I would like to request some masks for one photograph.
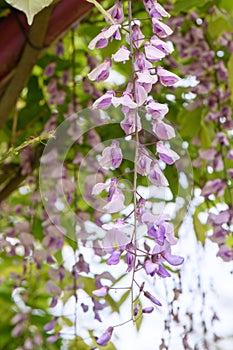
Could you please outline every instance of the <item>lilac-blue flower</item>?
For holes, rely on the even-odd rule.
[[[161,306],[163,305],[152,295],[152,294],[147,291],[145,291],[144,294],[145,298],[146,297],[152,302],[156,305]]]
[[[109,327],[97,340],[98,341],[96,341],[98,345],[102,346],[106,346],[110,340],[112,335],[113,329],[113,327]]]

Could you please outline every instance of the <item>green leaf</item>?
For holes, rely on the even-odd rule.
[[[191,8],[199,6],[203,6],[206,2],[206,0],[188,0],[190,1],[184,0],[177,0],[174,6],[174,9],[176,13],[181,12],[188,12]]]
[[[197,240],[204,246],[206,238],[206,233],[210,228],[208,225],[204,224],[201,223],[199,218],[198,216],[200,212],[202,212],[204,211],[200,208],[202,207],[197,207],[195,212],[193,216],[193,221],[194,229],[196,236]]]
[[[231,99],[233,102],[233,54],[232,54],[229,59],[227,67],[228,67],[228,86],[231,92]]]
[[[226,244],[229,249],[233,249],[233,234],[230,234],[226,239]]]
[[[130,294],[130,290],[127,291],[127,292],[123,294],[118,303],[119,308],[128,298]]]
[[[212,142],[210,134],[211,129],[203,122],[202,123],[201,128],[199,133],[199,137],[201,142],[201,148],[208,148],[212,146]]]
[[[5,1],[13,7],[24,12],[27,18],[29,26],[30,25],[31,25],[33,21],[34,16],[38,13],[44,8],[50,5],[53,1],[54,0],[7,0]]]
[[[220,3],[220,7],[224,9],[229,13],[233,14],[233,11],[232,0],[221,0]]]
[[[225,32],[232,31],[233,29],[233,23],[226,17],[222,15],[220,15],[220,16],[216,18],[212,18],[209,23],[208,27],[211,38],[213,38],[215,39],[219,37]]]
[[[197,135],[200,129],[200,125],[203,112],[203,107],[199,107],[191,111],[186,110],[182,110],[179,114],[178,116],[178,120],[181,126],[180,133],[182,137],[188,137],[192,138]]]

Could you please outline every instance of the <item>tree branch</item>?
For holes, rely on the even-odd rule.
[[[14,172],[15,174],[0,192],[0,204],[7,198],[8,198],[11,193],[19,187],[19,186],[28,176],[32,175],[33,171],[40,166],[40,158],[42,154],[44,149],[44,145],[39,144],[35,149],[34,154],[34,158],[31,164],[31,172],[30,174],[22,175],[22,168],[19,164],[18,166],[18,170]]]
[[[29,78],[33,68],[38,59],[39,55],[41,54],[41,50],[39,50],[33,47],[28,43],[26,43],[24,50],[16,71],[12,79],[6,89],[0,101],[0,128],[2,128],[9,116],[17,101],[19,95],[26,84]],[[44,42],[45,37],[51,12],[53,6],[49,6],[41,11],[40,13],[35,16],[34,20],[29,33],[29,41],[37,47],[42,47]]]

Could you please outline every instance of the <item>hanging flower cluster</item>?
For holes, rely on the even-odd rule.
[[[102,208],[105,213],[118,215],[117,219],[113,222],[102,224],[102,228],[107,231],[102,243],[102,247],[107,257],[107,265],[116,265],[123,259],[126,265],[126,271],[132,273],[132,281],[131,294],[134,295],[134,287],[137,287],[137,304],[132,303],[132,315],[129,321],[138,319],[145,313],[151,313],[154,308],[150,307],[140,310],[139,296],[142,295],[158,306],[162,305],[155,296],[145,289],[145,283],[140,285],[136,279],[136,271],[143,269],[147,275],[165,278],[170,276],[165,264],[176,266],[183,264],[183,258],[172,254],[172,246],[176,244],[178,238],[175,238],[170,216],[166,214],[154,215],[147,208],[146,201],[137,191],[137,179],[138,175],[145,177],[156,187],[168,187],[169,183],[162,170],[161,163],[167,166],[174,164],[180,157],[171,147],[168,140],[175,136],[175,132],[172,126],[164,122],[164,118],[168,111],[168,105],[157,102],[150,94],[154,84],[159,83],[166,87],[172,86],[180,80],[178,76],[162,67],[162,60],[174,50],[170,41],[164,41],[172,32],[171,28],[163,22],[163,18],[171,16],[156,0],[144,0],[145,9],[149,16],[152,25],[153,35],[150,40],[146,39],[142,31],[141,22],[133,18],[131,1],[128,1],[128,21],[126,25],[122,4],[119,0],[108,12],[113,21],[105,20],[111,25],[104,28],[89,44],[89,49],[102,48],[106,47],[111,40],[121,40],[125,34],[125,43],[109,58],[92,70],[88,76],[91,81],[101,82],[107,79],[114,64],[121,62],[132,61],[132,76],[125,90],[120,95],[113,90],[109,90],[94,102],[93,109],[107,110],[110,106],[117,107],[121,106],[124,117],[120,124],[126,136],[129,134],[134,145],[134,163],[132,171],[134,175],[133,194],[133,209],[129,215],[125,216],[120,212],[125,208],[125,201],[124,192],[121,187],[118,178],[114,177],[103,183],[96,183],[92,189],[92,195],[97,196],[107,191],[107,202]],[[111,145],[105,148],[99,158],[99,165],[104,169],[118,169],[124,160],[124,151],[118,141],[114,140]],[[140,141],[140,133],[143,129],[143,118],[149,119],[154,134],[157,139],[155,143],[156,156],[152,155]],[[111,338],[114,327],[110,326],[97,340],[97,344],[103,346],[107,344]],[[98,289],[93,292],[94,296],[105,297],[111,288],[101,284]],[[139,240],[138,231],[143,232],[143,239]],[[140,111],[145,111],[145,116],[141,116]]]
[[[233,211],[233,197],[232,193],[233,177],[233,166],[232,133],[233,125],[231,107],[232,103],[226,62],[232,53],[232,33],[225,33],[220,36],[218,40],[209,40],[208,35],[206,30],[208,26],[206,19],[199,18],[198,13],[189,14],[191,25],[185,33],[177,31],[174,40],[182,58],[188,63],[181,66],[182,74],[195,76],[198,80],[198,84],[190,89],[193,94],[193,99],[188,103],[186,108],[190,111],[198,110],[197,118],[201,116],[198,127],[191,140],[192,145],[197,147],[197,156],[193,162],[194,169],[201,169],[204,178],[199,185],[201,189],[201,194],[204,198],[205,208],[202,204],[202,210],[197,209],[208,213],[207,225],[212,229],[212,233],[209,237],[212,241],[218,244],[219,248],[217,255],[225,261],[229,261],[233,260],[233,241],[232,237]],[[173,26],[182,24],[184,18],[179,17],[170,20]],[[196,181],[200,181],[200,174],[199,172]]]

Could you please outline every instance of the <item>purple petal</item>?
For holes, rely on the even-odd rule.
[[[163,278],[169,277],[171,276],[169,272],[163,267],[164,266],[160,264],[157,272],[157,275]]]
[[[164,52],[165,55],[167,55],[173,52],[174,49],[173,48],[172,44],[170,44],[167,42],[165,42],[157,37],[155,34],[153,37],[151,37],[150,41],[153,46],[155,46],[155,47],[163,52]]]
[[[223,179],[215,179],[207,181],[205,185],[202,190],[201,195],[207,198],[209,195],[213,194],[217,194],[218,196],[222,196],[225,190],[225,187],[226,185]]]
[[[113,251],[117,249],[124,250],[126,246],[129,242],[129,239],[125,233],[120,230],[116,228],[111,228],[106,234],[104,238],[102,243],[104,248],[106,252],[112,253]]]
[[[153,119],[159,120],[163,119],[166,114],[167,114],[169,110],[167,105],[156,102],[152,99],[147,102],[146,108],[147,112],[151,115]]]
[[[135,259],[134,255],[129,252],[127,252],[126,257],[126,262],[128,266],[126,271],[129,272],[131,271],[134,265],[134,261]]]
[[[108,109],[111,105],[112,102],[112,98],[115,94],[116,93],[112,90],[110,90],[108,91],[94,102],[92,108],[95,109]]]
[[[150,298],[150,301],[159,306],[162,306],[162,304],[151,294],[147,291],[145,291],[144,294],[144,296],[148,298],[149,300]]]
[[[145,270],[148,275],[154,276],[155,273],[158,268],[158,265],[154,263],[150,260],[149,259],[147,260],[146,261],[144,265]]]
[[[111,25],[108,29],[107,27],[103,29],[101,33],[100,33],[89,43],[88,48],[92,50],[99,45],[99,48],[104,47],[108,44],[108,39],[114,36],[114,35],[120,26],[118,25],[120,24],[113,24],[115,25]]]
[[[120,259],[120,252],[118,251],[114,251],[108,259],[107,262],[108,265],[117,265],[119,263]]]
[[[100,165],[103,167],[108,168],[112,167],[116,168],[120,166],[123,157],[122,152],[117,141],[112,141],[112,142],[111,146],[107,147],[103,150],[102,155],[99,161]]]
[[[96,290],[95,290],[92,292],[95,296],[102,297],[107,295],[109,288],[108,286],[104,286],[100,288]]]
[[[52,328],[53,330],[56,324],[57,319],[56,317],[54,318],[43,327],[44,331],[45,331],[47,332],[52,330]]]
[[[116,3],[107,11],[111,16],[115,23],[121,23],[124,19],[123,7],[121,2],[120,1],[116,1]],[[111,23],[109,19],[107,17],[105,18],[106,22]]]
[[[88,78],[93,81],[95,80],[95,81],[99,82],[104,80],[108,78],[109,74],[109,70],[112,64],[110,59],[108,58],[106,58],[103,63],[98,66],[88,74]]]
[[[159,155],[159,158],[165,162],[165,163],[170,165],[174,163],[174,162],[180,158],[177,153],[172,150],[166,146],[164,145],[162,141],[158,141],[156,145],[156,149]]]
[[[113,190],[113,194],[110,198],[109,196],[109,202],[102,208],[104,209],[109,213],[115,213],[120,211],[125,208],[124,203],[125,198],[122,192],[119,190],[115,188],[115,190]]]
[[[172,34],[173,32],[171,28],[169,26],[155,18],[155,17],[152,18],[153,28],[153,33],[157,34],[159,37],[164,38]]]
[[[176,266],[180,265],[184,262],[184,258],[180,256],[173,255],[169,254],[171,253],[165,252],[162,254],[163,256],[171,265]]]
[[[164,225],[163,227],[162,225],[157,228],[156,228],[153,226],[151,226],[148,230],[148,235],[153,238],[154,238],[157,243],[161,246],[164,244],[165,234],[165,230]]]
[[[52,308],[56,306],[58,302],[58,299],[55,295],[55,297],[53,297],[50,304],[50,308]]]
[[[147,59],[151,62],[156,62],[160,60],[165,57],[165,53],[154,46],[148,43],[145,43],[145,52]]]
[[[172,73],[167,70],[163,69],[162,67],[158,66],[157,69],[157,74],[159,77],[160,83],[165,86],[171,86],[178,82],[180,79],[176,74]]]
[[[126,91],[126,93],[125,91],[121,97],[113,97],[112,99],[112,103],[114,107],[118,107],[121,103],[124,106],[126,106],[131,109],[133,109],[137,108],[137,104],[133,101],[132,96],[131,94]]]
[[[152,162],[150,172],[148,177],[152,184],[153,184],[156,186],[168,186],[169,184],[165,176],[161,170],[157,161],[153,161],[155,162]]]
[[[142,309],[142,313],[152,313],[154,309],[154,307],[147,307]]]
[[[119,50],[114,54],[112,55],[112,59],[116,62],[122,62],[124,63],[129,60],[130,55],[130,51],[124,46],[121,46]]]
[[[136,111],[131,109],[126,113],[125,114],[125,118],[120,122],[121,127],[127,135],[130,134],[134,133],[136,129],[136,124],[135,126],[136,119],[137,121],[137,128],[139,132],[142,129],[141,122],[140,118]]]
[[[83,310],[83,312],[87,312],[89,307],[87,307],[89,306],[83,303],[81,303],[81,306]]]
[[[152,162],[148,155],[147,151],[145,150],[139,150],[137,166],[137,172],[143,176],[148,175],[150,171],[151,162]]]
[[[166,140],[170,139],[174,137],[175,137],[175,132],[173,127],[161,121],[162,122],[156,122],[156,121],[152,123],[153,125],[153,130],[154,132],[158,137],[159,138]]]
[[[55,334],[51,336],[50,336],[45,340],[49,343],[53,343],[57,341],[59,339],[60,335],[58,332],[57,334]]]
[[[101,335],[97,340],[97,344],[101,346],[103,346],[107,345],[111,338],[113,330],[113,327],[109,327],[106,332]]]

